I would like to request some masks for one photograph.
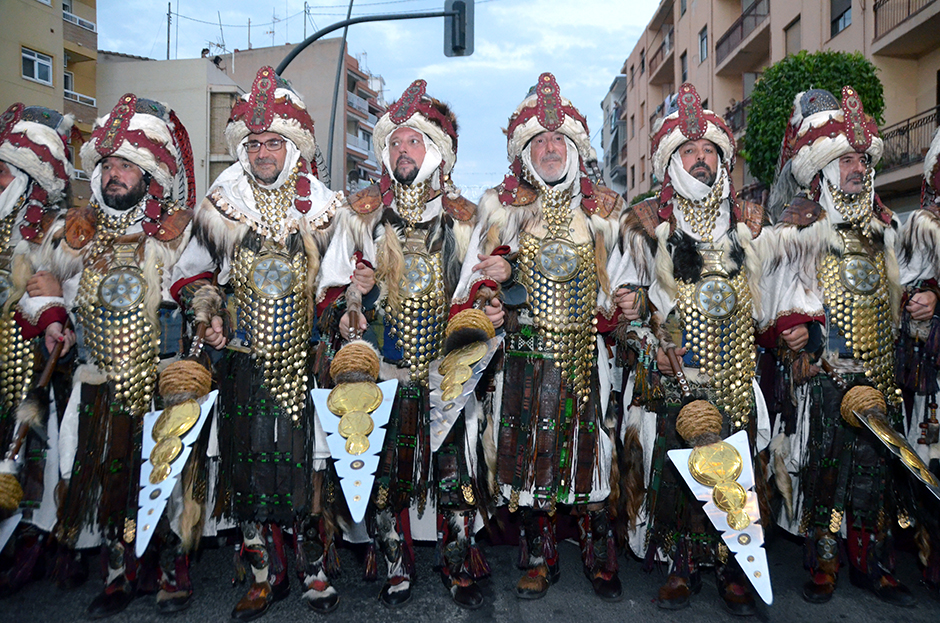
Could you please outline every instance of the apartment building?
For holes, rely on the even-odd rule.
[[[624,133],[626,128],[626,122],[623,118],[621,107],[626,86],[626,76],[621,74],[615,77],[607,95],[601,105],[603,116],[603,125],[601,133],[601,145],[603,153],[603,160],[600,164],[604,177],[604,181],[608,187],[622,194],[627,191],[626,180],[626,169],[620,161],[621,148],[626,146]]]
[[[381,93],[385,83],[380,76],[372,75],[359,60],[345,52],[339,91],[336,95],[336,115],[333,126],[331,185],[332,189],[353,192],[376,181],[381,173],[381,166],[373,154],[372,137],[374,125],[387,108]],[[328,38],[313,43],[296,57],[283,74],[303,99],[315,124],[317,141],[326,158],[326,146],[329,142],[331,112],[338,56],[342,46],[342,38]],[[246,89],[250,88],[258,69],[266,64],[275,68],[294,46],[279,46],[239,50],[222,58],[222,69]]]
[[[748,100],[754,85],[768,66],[799,50],[861,51],[878,68],[886,103],[882,136],[885,141],[885,154],[876,184],[879,192],[891,208],[903,212],[917,207],[923,158],[937,125],[940,106],[940,36],[940,0],[692,0],[663,0],[621,68],[627,83],[621,102],[621,114],[626,126],[619,156],[612,160],[625,171],[627,199],[658,188],[660,181],[652,178],[649,156],[651,126],[667,107],[679,83],[693,82],[707,107],[724,116],[739,140],[746,134]],[[760,201],[762,188],[748,172],[746,164],[739,156],[733,182],[739,191]]]
[[[97,115],[96,85],[97,45],[96,0],[0,0],[0,112],[16,102],[43,106],[75,115],[77,129],[87,138]],[[73,182],[73,197],[77,203],[86,203],[90,197],[90,188],[84,175],[79,169]],[[73,163],[78,164],[77,155],[79,144],[72,147]]]

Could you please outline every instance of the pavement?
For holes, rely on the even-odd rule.
[[[578,546],[570,541],[558,544],[562,576],[543,599],[532,601],[519,600],[512,590],[521,573],[515,566],[517,548],[509,546],[485,546],[485,552],[494,574],[481,585],[487,601],[479,610],[467,611],[455,606],[433,569],[434,546],[418,546],[416,554],[417,573],[412,601],[396,611],[386,608],[376,599],[382,582],[364,582],[361,578],[361,552],[343,546],[339,552],[344,575],[334,582],[342,597],[338,609],[327,616],[315,614],[302,603],[299,582],[291,567],[292,592],[286,599],[273,605],[259,621],[272,623],[277,621],[382,622],[446,623],[488,621],[534,623],[554,621],[589,622],[655,621],[683,623],[747,620],[725,614],[718,596],[713,573],[704,572],[702,593],[693,597],[690,608],[672,613],[658,608],[655,599],[657,588],[665,580],[665,568],[643,573],[640,562],[632,557],[620,556],[620,576],[624,586],[624,598],[618,603],[606,603],[595,597],[581,569]],[[897,574],[914,592],[919,604],[912,609],[899,609],[883,603],[873,595],[851,585],[844,567],[834,599],[825,605],[811,605],[801,598],[801,586],[808,576],[802,567],[802,548],[793,540],[778,537],[767,545],[774,596],[773,606],[761,606],[758,616],[749,620],[818,623],[850,621],[879,622],[932,622],[940,621],[940,602],[930,596],[921,582],[913,552],[899,552]],[[193,563],[192,574],[196,595],[190,610],[165,618],[155,612],[153,595],[140,596],[121,614],[106,620],[110,623],[186,621],[225,622],[245,588],[232,586],[232,545],[213,547],[210,541]],[[63,623],[84,620],[84,610],[104,584],[95,577],[80,587],[66,592],[56,588],[47,580],[36,582],[0,602],[0,620],[21,623],[36,621]]]

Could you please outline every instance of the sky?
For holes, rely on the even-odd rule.
[[[385,78],[387,101],[393,102],[414,79],[426,79],[429,94],[448,103],[457,115],[459,130],[458,159],[452,177],[467,197],[476,200],[486,188],[499,184],[508,169],[505,137],[502,131],[512,113],[543,71],[554,73],[562,92],[586,118],[600,157],[601,103],[659,2],[653,0],[475,0],[474,53],[469,57],[449,58],[443,54],[443,17],[360,24],[348,28],[348,53],[359,57],[368,70]],[[228,50],[248,48],[249,18],[251,46],[255,48],[303,41],[305,22],[307,35],[346,18],[349,0],[308,0],[306,21],[303,1],[213,0],[171,0],[170,58],[198,58],[203,47],[211,47],[213,55],[220,53],[220,44]],[[150,0],[99,0],[97,7],[99,49],[159,59],[167,56],[167,3]],[[354,0],[352,16],[443,10],[444,0]]]

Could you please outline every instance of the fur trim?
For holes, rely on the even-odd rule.
[[[436,145],[443,158],[444,165],[443,174],[448,175],[456,164],[456,150],[452,138],[437,125],[420,114],[415,114],[401,124],[396,124],[390,119],[390,115],[387,111],[378,121],[374,127],[373,138],[375,145],[375,152],[380,158],[384,151],[388,136],[401,127],[408,127],[424,134]]]
[[[839,134],[834,137],[820,137],[810,145],[799,150],[792,158],[791,173],[798,184],[802,187],[808,187],[814,176],[832,161],[846,154],[855,153],[855,149],[850,145],[848,140],[843,134]],[[872,158],[872,167],[880,160],[883,152],[883,140],[879,137],[873,137],[871,145],[867,152]],[[828,121],[830,112],[835,117],[841,118],[841,112],[829,111],[823,113],[817,113],[807,118],[807,123],[812,124],[820,115],[825,115]]]
[[[267,131],[280,135],[291,141],[298,149],[303,157],[311,162],[315,162],[316,154],[316,144],[313,134],[307,131],[299,121],[289,118],[275,117]],[[224,131],[224,134],[230,155],[234,158],[238,159],[238,147],[251,133],[243,120],[228,123]],[[278,93],[287,90],[278,89]]]
[[[387,300],[393,314],[398,315],[400,311],[400,290],[397,286],[402,282],[404,271],[404,257],[401,243],[397,232],[392,224],[386,223],[382,234],[376,242],[377,266],[375,277],[382,290],[382,294]]]
[[[656,227],[655,233],[657,240],[657,250],[654,258],[656,278],[664,292],[669,299],[675,299],[678,291],[678,287],[674,275],[674,268],[673,259],[668,248],[668,240],[670,236],[670,226],[669,222],[664,222]]]
[[[930,274],[940,276],[940,220],[934,213],[924,210],[916,210],[910,216],[902,228],[900,234],[898,260],[902,263],[908,263],[912,261],[916,254],[922,254],[924,259],[931,267]]]
[[[784,504],[788,520],[793,521],[794,506],[792,480],[786,465],[786,460],[789,456],[788,446],[789,440],[785,434],[781,433],[772,439],[769,446],[769,451],[772,459],[775,483],[783,499]]]
[[[678,148],[689,140],[682,132],[678,125],[660,140],[658,147],[652,155],[653,174],[660,180],[664,179],[672,155]],[[703,138],[713,142],[722,152],[724,160],[733,157],[734,151],[734,145],[728,135],[712,123],[708,122]],[[654,125],[653,135],[659,132],[666,120],[678,118],[679,113],[675,112],[667,117],[659,119]]]
[[[935,193],[940,190],[937,186],[938,181],[937,176],[940,175],[940,169],[938,169],[938,159],[940,159],[940,128],[935,133],[924,161],[924,174],[927,185],[931,187]]]
[[[761,292],[759,286],[763,270],[763,261],[754,245],[752,243],[752,238],[751,231],[745,223],[740,222],[736,224],[736,232],[737,240],[744,252],[745,260],[745,267],[747,271],[748,281],[751,294],[753,315],[760,318],[761,302]]]
[[[7,141],[0,142],[0,160],[8,163],[23,171],[39,184],[49,194],[49,203],[56,203],[62,199],[74,169],[68,157],[63,140],[63,136],[68,137],[74,122],[74,117],[70,114],[64,115],[59,124],[59,131],[43,124],[20,119],[12,128],[12,132],[23,134],[31,142],[46,148],[63,169],[66,175],[64,178],[56,174],[55,168],[35,151],[26,147],[18,147]]]

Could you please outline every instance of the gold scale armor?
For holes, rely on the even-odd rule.
[[[594,243],[590,242],[578,245],[573,242],[568,233],[572,215],[570,209],[570,194],[568,190],[558,191],[542,186],[540,193],[547,234],[543,240],[527,232],[521,232],[517,280],[526,290],[534,324],[548,349],[552,352],[557,366],[561,366],[564,371],[563,377],[570,383],[582,402],[588,402],[590,373],[594,362],[594,346],[596,331],[597,279],[594,261]]]
[[[27,394],[34,363],[32,342],[23,338],[19,327],[13,319],[14,311],[11,305],[10,311],[0,316],[0,412],[12,410],[17,407]],[[0,224],[0,287],[0,311],[6,303],[14,288],[11,273],[13,254],[13,249],[9,244],[13,229],[24,200],[22,198],[9,215]]]
[[[818,267],[818,280],[822,287],[829,320],[846,340],[846,347],[851,350],[854,359],[861,363],[866,375],[889,401],[899,405],[900,399],[894,383],[893,355],[894,332],[887,279],[884,250],[873,253],[867,250],[858,229],[837,231],[842,238],[844,251],[841,257],[831,253],[824,255]]]
[[[405,186],[394,182],[397,212],[406,220],[403,249],[404,261],[403,280],[399,287],[401,305],[397,312],[387,303],[385,307],[385,313],[391,325],[390,335],[397,338],[397,346],[403,350],[403,362],[410,370],[411,381],[427,386],[429,366],[436,356],[443,339],[442,327],[447,317],[447,302],[443,279],[443,259],[440,251],[432,253],[428,251],[427,232],[414,229],[424,212],[430,184],[426,181],[412,186]]]
[[[83,330],[83,340],[91,361],[104,371],[115,386],[115,396],[131,415],[140,416],[149,409],[157,376],[159,328],[154,326],[145,314],[144,307],[148,284],[138,262],[145,242],[145,235],[140,233],[135,241],[115,243],[108,252],[108,242],[127,229],[125,222],[109,228],[105,217],[99,213],[99,227],[79,282],[77,302],[77,315]],[[136,210],[128,212],[132,217]]]
[[[696,283],[678,282],[677,306],[680,322],[685,329],[685,346],[690,348],[693,362],[698,363],[702,372],[709,378],[715,389],[717,406],[729,417],[732,431],[746,428],[754,404],[752,386],[755,363],[754,331],[752,316],[752,299],[745,270],[741,270],[731,279],[723,265],[724,251],[713,247],[699,249],[704,261],[701,278]]]
[[[295,423],[299,422],[305,402],[305,390],[307,386],[307,345],[313,322],[305,293],[306,255],[301,251],[290,257],[283,246],[268,239],[257,253],[244,246],[237,248],[231,270],[231,282],[234,288],[239,328],[247,331],[247,340],[252,352],[261,362],[265,384],[274,398]]]

